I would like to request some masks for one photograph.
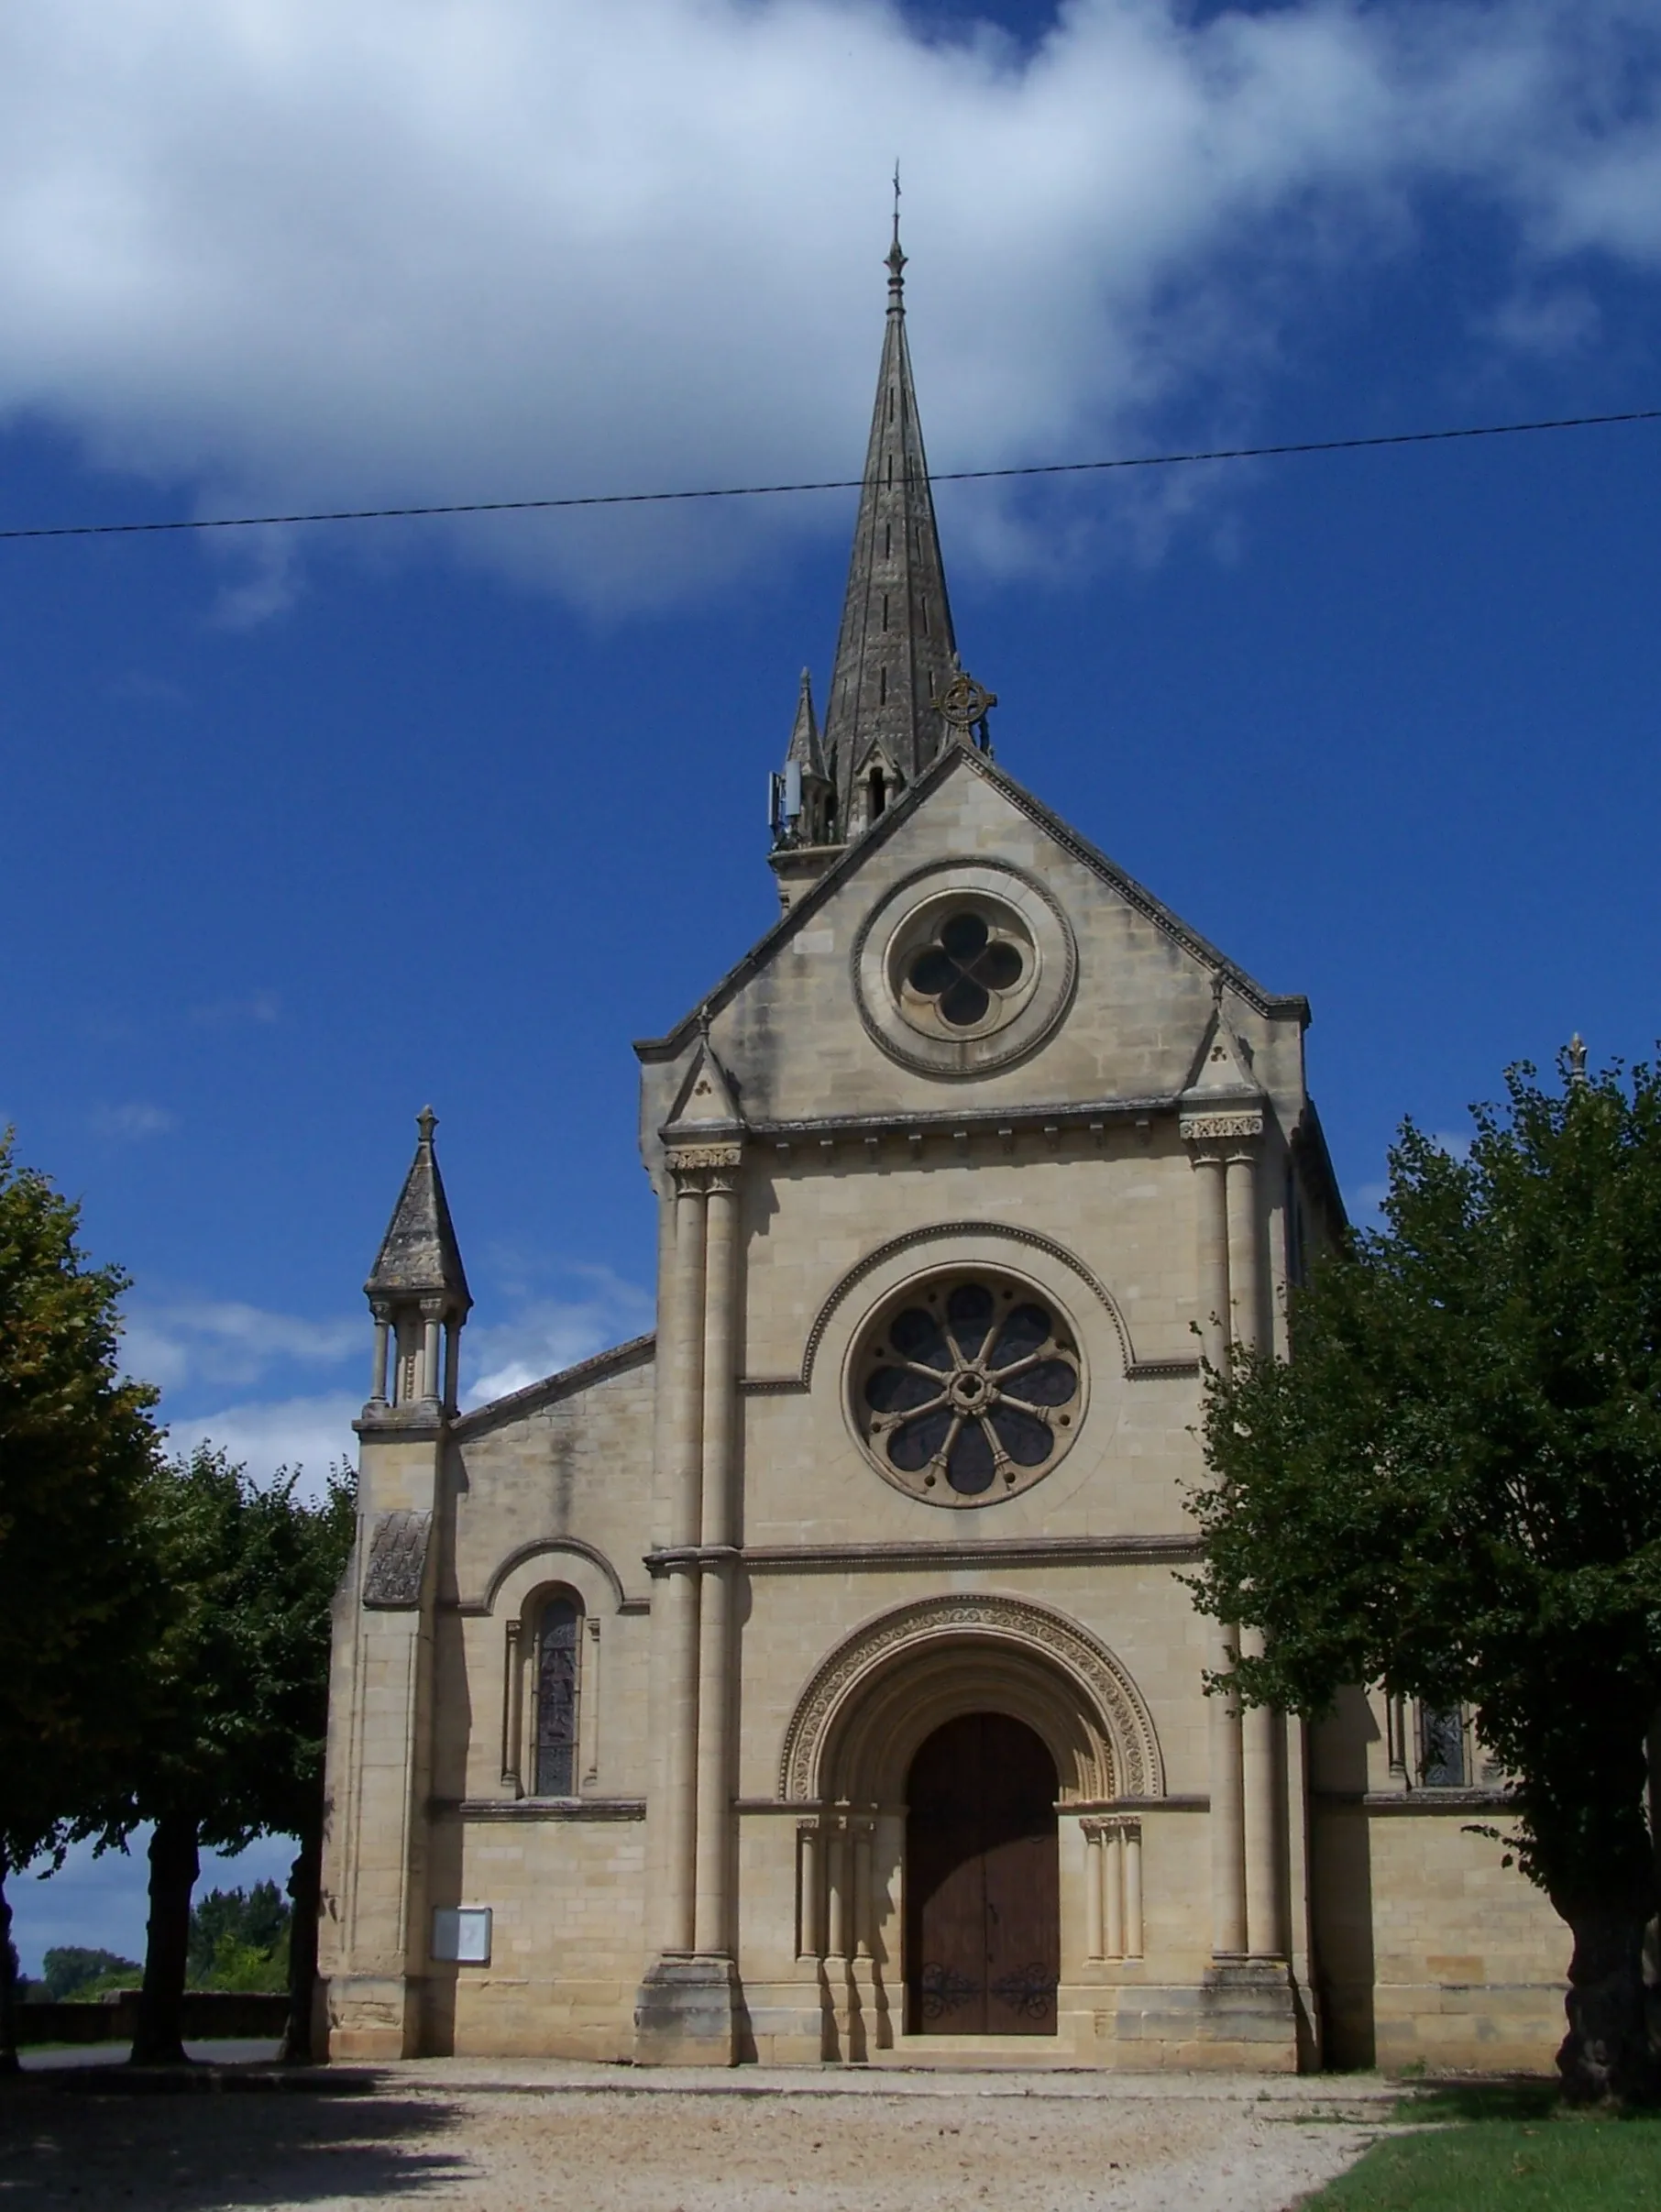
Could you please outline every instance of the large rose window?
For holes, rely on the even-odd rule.
[[[867,1332],[853,1375],[854,1414],[868,1449],[886,1478],[909,1492],[947,1506],[989,1503],[1037,1480],[1053,1465],[1075,1434],[1083,1405],[1083,1375],[1074,1338],[1061,1315],[1027,1286],[990,1275],[947,1277],[892,1299]]]

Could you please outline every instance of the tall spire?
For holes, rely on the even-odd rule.
[[[889,297],[882,358],[841,630],[825,722],[825,752],[836,791],[838,834],[846,838],[874,818],[896,787],[916,780],[952,734],[938,706],[955,670],[954,638],[907,340],[896,171],[893,238],[886,260]]]

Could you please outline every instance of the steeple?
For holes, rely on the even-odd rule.
[[[417,1117],[418,1144],[365,1290],[376,1324],[376,1352],[370,1411],[387,1410],[389,1337],[397,1349],[390,1405],[402,1411],[420,1405],[455,1409],[458,1334],[472,1303],[433,1143],[437,1118],[429,1106]],[[440,1326],[447,1337],[446,1369],[441,1381],[439,1360]]]
[[[942,721],[939,704],[955,671],[954,638],[908,346],[896,186],[893,237],[888,256],[888,304],[882,358],[837,653],[826,714],[825,749],[836,802],[835,837],[844,840],[876,819],[897,789],[914,781],[954,734]]]

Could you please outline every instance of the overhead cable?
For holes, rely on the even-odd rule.
[[[862,489],[860,478],[760,484],[223,516],[56,524],[0,528],[0,541],[142,534],[533,512],[772,497]],[[1661,420],[1661,407],[1608,413],[1183,452],[931,472],[928,480],[933,485],[1095,473],[1413,446]]]

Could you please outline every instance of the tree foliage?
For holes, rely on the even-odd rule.
[[[1560,1088],[1545,1089],[1527,1066],[1511,1072],[1503,1107],[1476,1109],[1477,1137],[1462,1161],[1407,1124],[1392,1152],[1383,1226],[1320,1262],[1293,1304],[1292,1363],[1240,1355],[1210,1389],[1205,1435],[1215,1482],[1194,1499],[1208,1553],[1195,1590],[1207,1612],[1265,1631],[1266,1655],[1238,1661],[1242,1696],[1316,1715],[1344,1684],[1376,1682],[1439,1705],[1469,1704],[1480,1739],[1510,1778],[1508,1809],[1521,1866],[1546,1893],[1575,1935],[1561,2071],[1573,2094],[1652,2096],[1657,2085],[1644,2029],[1642,1931],[1656,1911],[1656,1859],[1644,1811],[1646,1736],[1661,1705],[1661,1073],[1650,1067],[1579,1078],[1565,1064]]]
[[[336,1472],[319,1503],[300,1495],[297,1474],[284,1471],[263,1488],[217,1448],[204,1445],[170,1469],[159,1490],[158,1542],[179,1603],[158,1656],[159,1688],[148,1710],[126,1800],[115,1825],[124,1830],[150,1820],[150,1918],[136,2058],[154,2062],[181,2057],[181,2004],[188,1969],[190,1907],[202,1843],[233,1852],[261,1832],[320,1837],[331,1603],[351,1540],[355,1510],[349,1479]]]
[[[91,1266],[77,1240],[80,1211],[39,1173],[16,1164],[10,1131],[0,1135],[0,2066],[12,2050],[5,1875],[54,1844],[108,1794],[132,1740],[151,1654],[171,1603],[152,1545],[157,1441],[149,1413],[156,1393],[119,1375],[117,1302],[127,1280],[118,1268]]]
[[[44,1953],[41,1988],[48,2000],[69,2000],[99,1994],[105,1988],[115,1986],[133,1987],[140,1970],[138,1964],[106,1949],[70,1945],[50,1947]]]

